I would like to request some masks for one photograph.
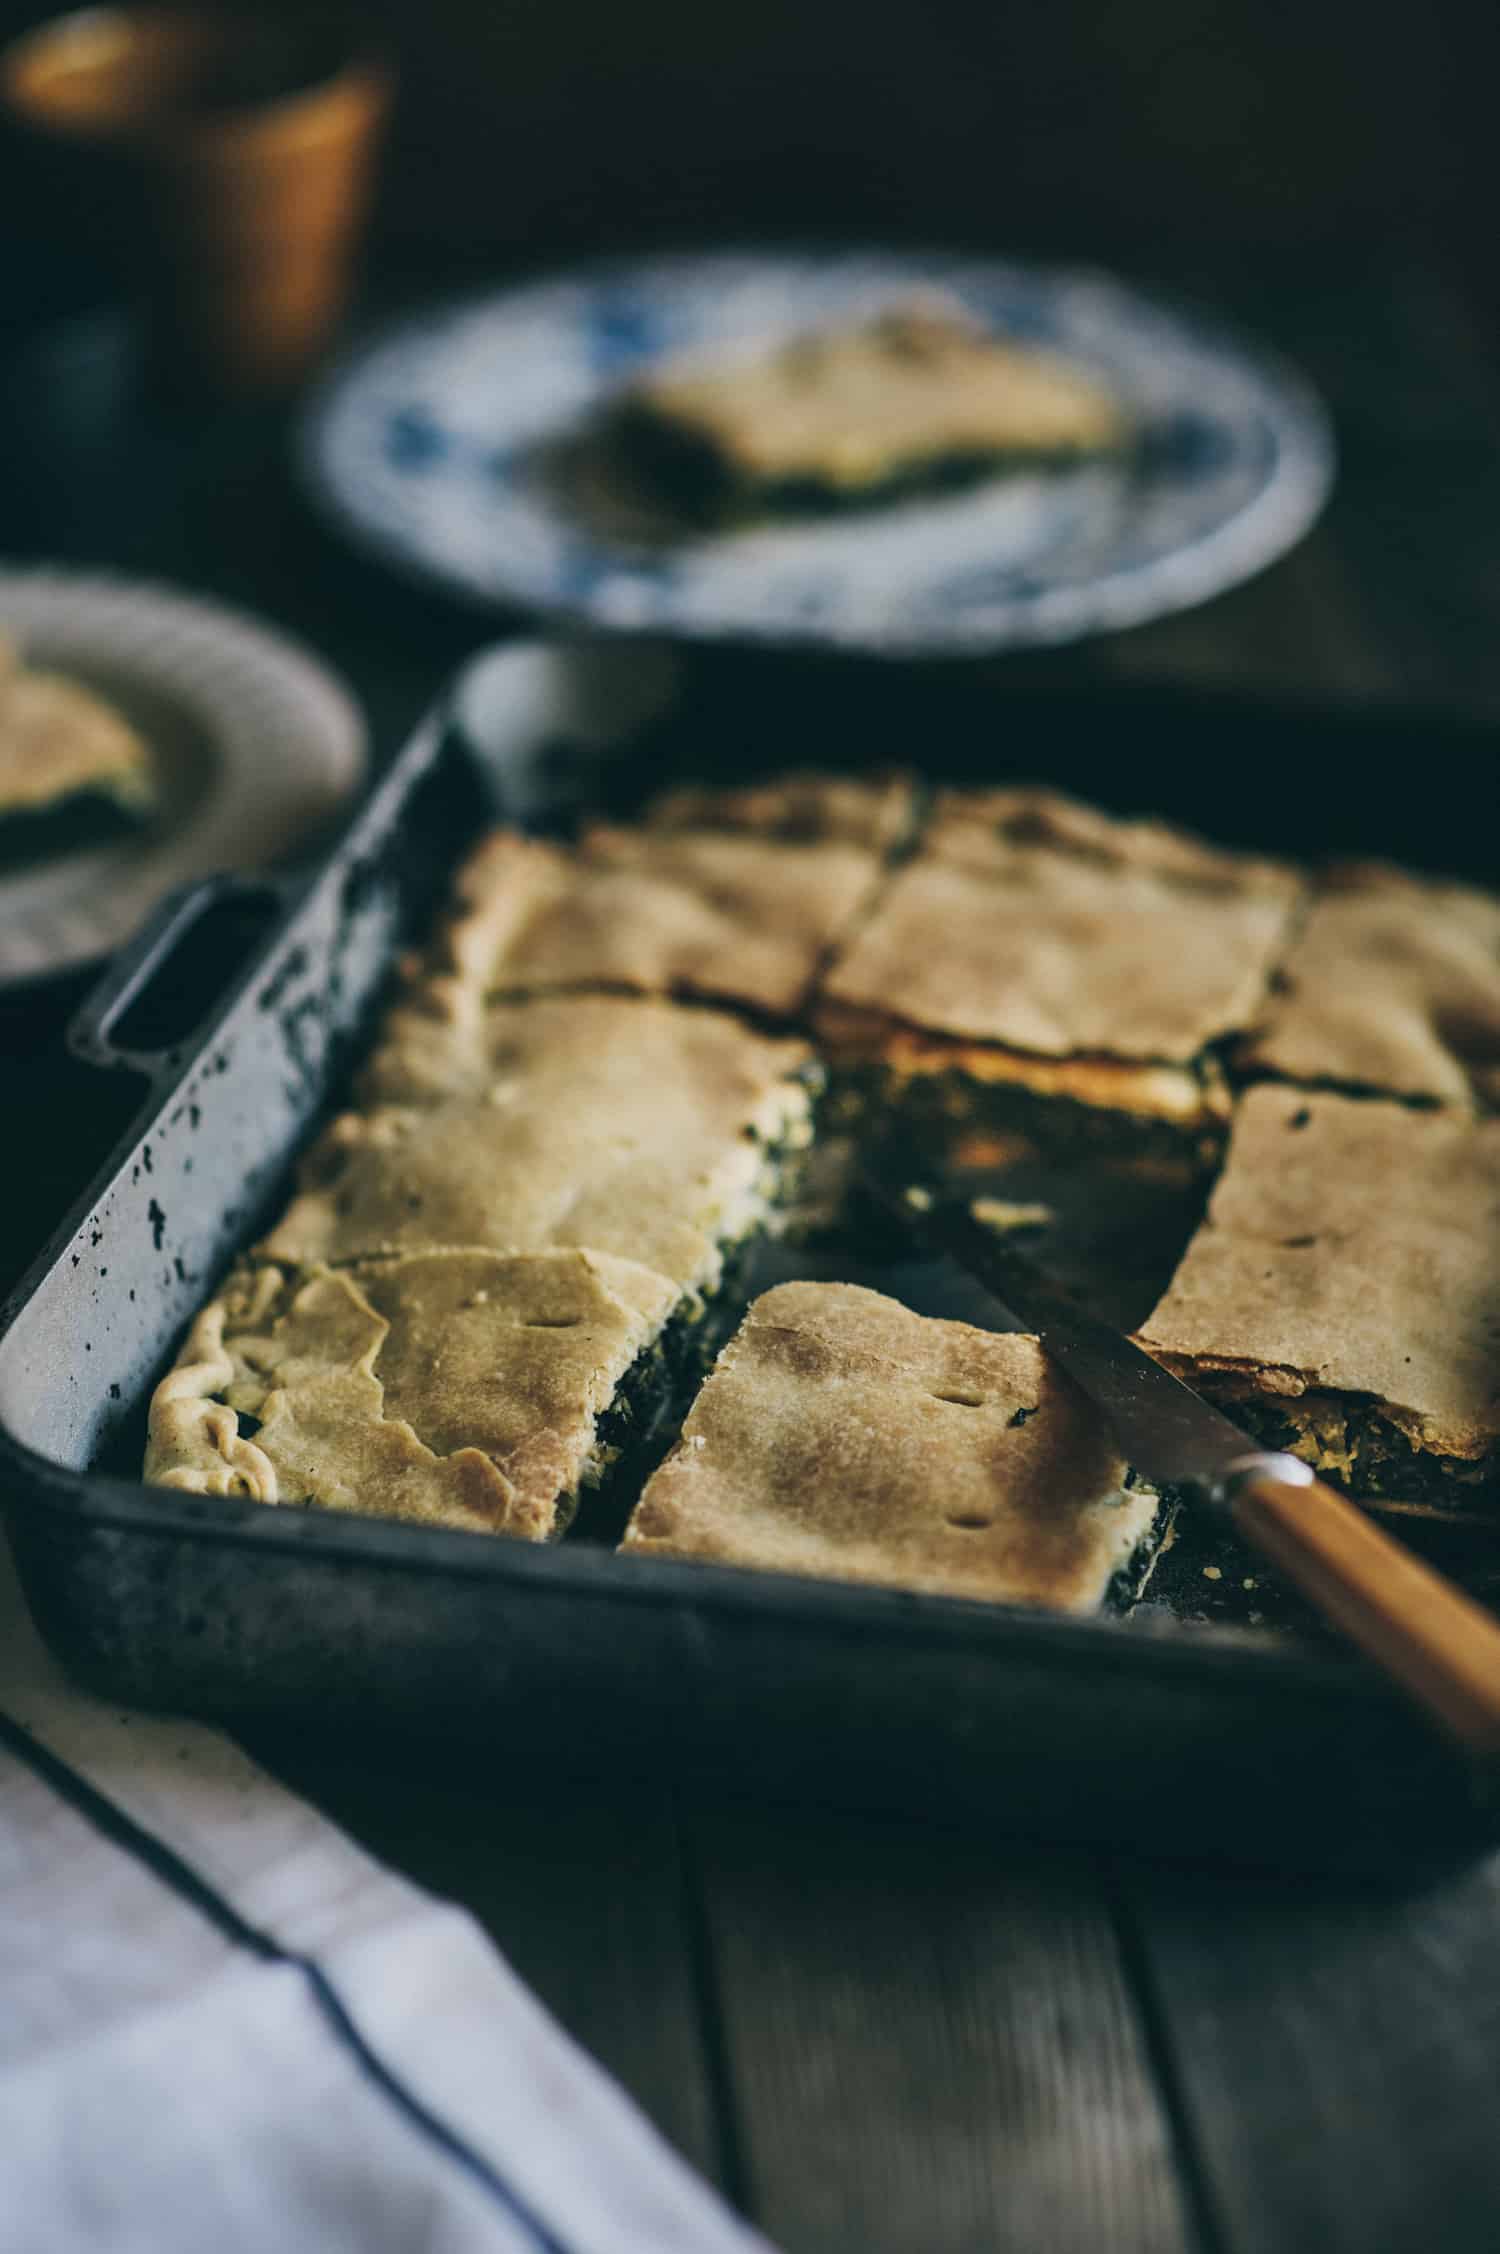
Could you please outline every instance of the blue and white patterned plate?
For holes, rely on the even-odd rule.
[[[1102,274],[939,254],[719,254],[612,263],[413,317],[356,353],[319,391],[302,429],[301,462],[314,493],[345,529],[393,563],[486,604],[519,605],[604,630],[824,645],[913,655],[1056,643],[1141,622],[1204,600],[1263,568],[1302,536],[1325,500],[1334,464],[1328,421],[1315,396],[1283,365],[1195,316],[1153,301]],[[686,353],[740,355],[813,328],[851,321],[932,287],[951,293],[991,330],[1054,348],[1105,379],[1135,417],[1141,441],[1128,461],[1011,474],[954,495],[908,499],[858,513],[670,537],[577,476],[577,437],[612,390],[647,366]]]

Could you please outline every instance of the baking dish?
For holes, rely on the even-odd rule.
[[[1438,829],[1414,838],[1405,797],[1348,790],[1368,738],[1303,714],[1273,718],[1002,684],[981,668],[930,675],[676,659],[659,650],[515,643],[478,661],[405,747],[336,846],[313,872],[272,883],[226,878],[176,898],[118,961],[72,1029],[79,1054],[144,1079],[139,1117],[5,1309],[0,1341],[0,1456],[8,1521],[26,1590],[44,1633],[75,1672],[120,1700],[238,1718],[478,1744],[491,1780],[538,1760],[709,1772],[742,1789],[873,1803],[1057,1834],[1261,1857],[1443,1855],[1490,1834],[1493,1825],[1450,1756],[1367,1668],[1331,1644],[1224,1622],[1183,1623],[1162,1603],[1127,1618],[1063,1619],[974,1603],[614,1555],[579,1543],[550,1547],[147,1489],[135,1478],[145,1397],[207,1289],[284,1190],[290,1159],[323,1120],[378,1007],[396,954],[430,919],[456,857],[494,808],[544,827],[584,795],[622,803],[713,750],[715,771],[899,756],[952,773],[1038,773],[1122,804],[1148,803],[1260,844],[1299,777],[1299,848],[1331,839],[1443,860]],[[1458,730],[1430,753],[1458,779],[1482,743]],[[1234,734],[1265,747],[1241,806]]]

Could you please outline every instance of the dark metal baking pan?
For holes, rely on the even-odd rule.
[[[371,1735],[398,1731],[482,1746],[485,1790],[537,1759],[704,1769],[745,1790],[857,1800],[1059,1834],[1264,1858],[1441,1858],[1495,1828],[1446,1751],[1365,1666],[1330,1643],[1147,1608],[1133,1617],[1072,1620],[960,1601],[619,1556],[581,1543],[550,1547],[150,1490],[136,1480],[144,1401],[198,1303],[285,1189],[290,1160],[327,1113],[378,1008],[395,954],[432,916],[455,859],[497,802],[519,819],[545,823],[583,793],[627,800],[683,766],[721,773],[896,757],[956,773],[1044,774],[1119,804],[1157,804],[1245,841],[1310,848],[1335,841],[1461,866],[1466,824],[1412,837],[1412,797],[1370,757],[1368,732],[1321,719],[1008,685],[984,668],[927,674],[672,659],[657,651],[517,644],[469,669],[455,702],[420,728],[325,862],[303,879],[205,886],[169,905],[87,1005],[73,1035],[80,1053],[145,1081],[137,1120],[4,1311],[0,1340],[0,1474],[18,1565],[43,1633],[81,1678],[123,1700],[251,1722],[258,1715]],[[1424,731],[1424,796],[1454,806],[1484,748],[1476,735]],[[216,986],[218,953],[238,966]]]

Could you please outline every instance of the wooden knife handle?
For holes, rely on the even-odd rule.
[[[1225,1484],[1231,1512],[1239,1531],[1339,1628],[1406,1689],[1464,1750],[1490,1764],[1500,1758],[1500,1620],[1382,1530],[1340,1494],[1305,1473],[1281,1459],[1252,1460]]]

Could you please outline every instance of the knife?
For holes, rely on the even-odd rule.
[[[871,1193],[925,1249],[947,1255],[985,1287],[1011,1326],[1033,1333],[1102,1414],[1127,1462],[1153,1485],[1189,1488],[1229,1517],[1240,1534],[1415,1700],[1465,1752],[1492,1764],[1500,1754],[1500,1620],[1382,1530],[1294,1455],[1264,1449],[1132,1341],[1064,1296],[1031,1261],[978,1222],[960,1201],[882,1173],[867,1157],[860,1170]]]

